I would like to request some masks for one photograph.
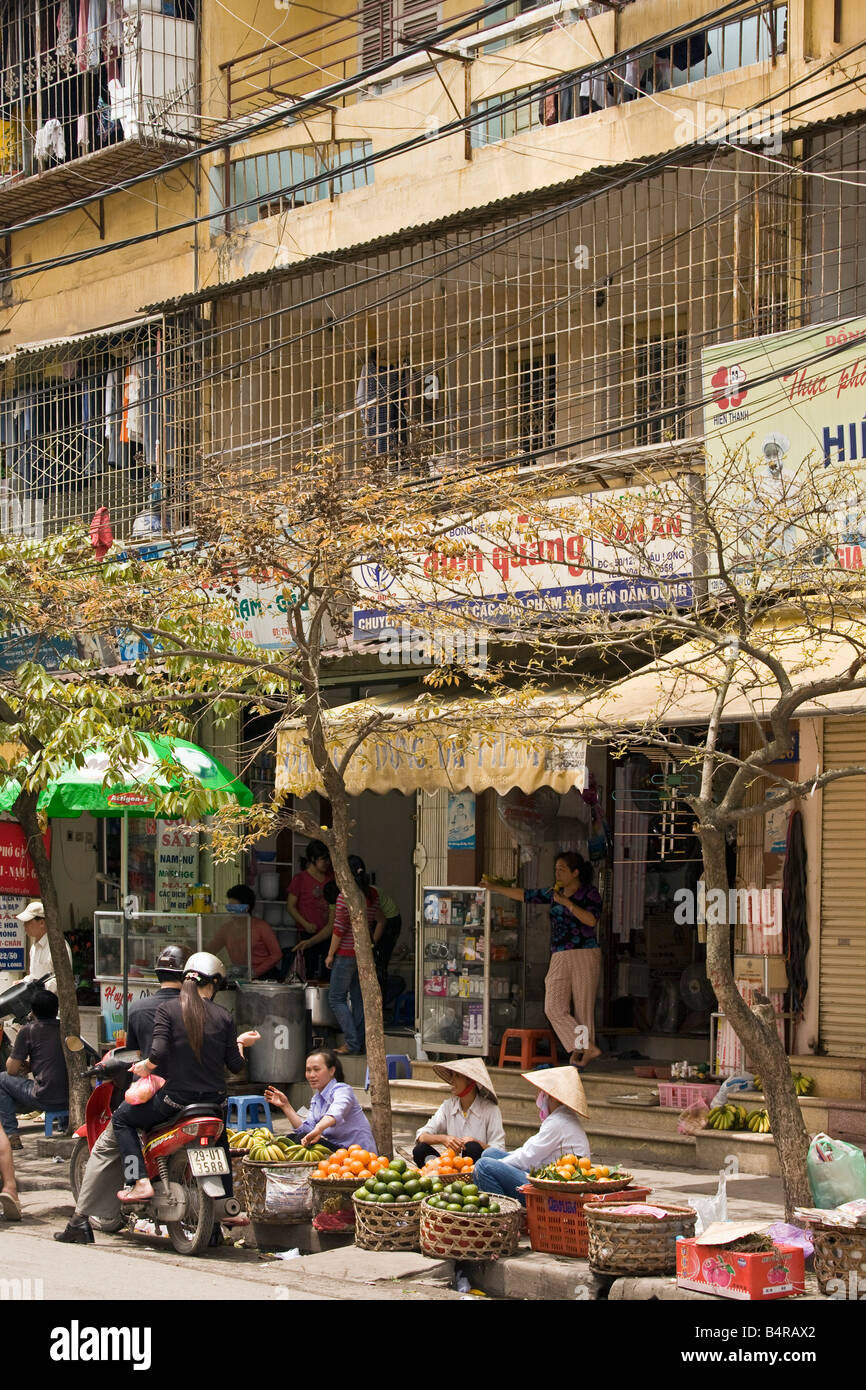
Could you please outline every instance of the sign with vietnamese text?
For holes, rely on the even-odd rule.
[[[357,566],[353,574],[361,596],[354,610],[354,638],[366,639],[398,624],[402,615],[430,608],[458,612],[483,624],[511,623],[516,609],[543,615],[573,608],[609,611],[643,610],[671,603],[689,603],[692,593],[691,519],[684,493],[672,487],[634,488],[546,502],[539,518],[505,513],[487,513],[445,533],[442,541],[401,560],[399,580],[389,570],[385,558]]]
[[[155,892],[155,908],[157,912],[189,912],[189,889],[199,881],[199,827],[181,822],[161,819],[156,822]]]
[[[0,971],[24,972],[26,968],[26,936],[23,924],[17,921],[16,917],[26,906],[27,897],[5,894],[0,894]]]
[[[39,897],[40,889],[23,830],[17,822],[10,820],[0,821],[0,893],[23,895],[29,897]],[[50,831],[44,835],[46,850],[50,850]]]

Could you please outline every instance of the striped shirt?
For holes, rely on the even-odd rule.
[[[333,928],[333,934],[339,938],[340,942],[336,955],[355,957],[355,946],[353,929],[348,906],[342,893],[337,898]],[[372,887],[367,891],[367,917],[371,932],[375,928],[379,906],[379,896],[376,888]]]

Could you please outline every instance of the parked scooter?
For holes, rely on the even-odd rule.
[[[37,980],[18,981],[0,994],[0,1064],[5,1070],[5,1062],[10,1054],[18,1026],[25,1022],[30,1013],[34,996],[49,976],[47,974]],[[14,1025],[11,1030],[2,1026],[9,1020]]]
[[[154,1198],[128,1206],[132,1214],[166,1226],[174,1249],[183,1255],[198,1255],[208,1246],[215,1222],[240,1213],[240,1203],[233,1197],[225,1198],[222,1177],[229,1172],[229,1160],[218,1142],[225,1126],[218,1109],[212,1105],[191,1105],[181,1110],[173,1120],[141,1136],[146,1172],[154,1187]],[[70,1182],[77,1201],[89,1152],[103,1132],[133,1079],[129,1069],[141,1056],[135,1049],[114,1048],[84,1074],[99,1081],[86,1105],[85,1122],[76,1132],[76,1143],[70,1162]],[[78,1040],[67,1039],[69,1047]],[[124,1218],[120,1218],[116,1230],[123,1224]]]

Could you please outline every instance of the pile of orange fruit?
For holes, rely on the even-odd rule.
[[[565,1154],[554,1162],[532,1172],[531,1176],[541,1177],[546,1179],[573,1182],[601,1182],[618,1180],[626,1176],[617,1168],[611,1170],[609,1166],[594,1164],[590,1158],[586,1157],[579,1158],[572,1154]]]
[[[430,1177],[453,1178],[459,1176],[468,1176],[473,1170],[474,1164],[471,1158],[452,1153],[449,1151],[440,1157],[429,1159],[424,1165],[421,1171],[423,1177]]]
[[[356,1144],[336,1151],[327,1158],[320,1161],[315,1170],[314,1176],[320,1179],[347,1181],[363,1181],[376,1175],[379,1171],[388,1167],[390,1160],[385,1157],[375,1155]]]

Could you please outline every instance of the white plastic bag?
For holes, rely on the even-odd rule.
[[[815,1206],[822,1209],[831,1209],[853,1200],[866,1198],[866,1158],[859,1147],[832,1138],[821,1132],[814,1137],[810,1145],[807,1161],[808,1174]]]
[[[691,1197],[687,1198],[688,1205],[692,1206],[697,1214],[695,1236],[699,1236],[713,1223],[727,1221],[727,1201],[726,1190],[727,1174],[723,1169],[720,1174],[717,1190],[714,1197]]]
[[[739,1092],[753,1089],[753,1078],[752,1073],[738,1072],[726,1079],[710,1102],[710,1108],[720,1107],[729,1102],[732,1096]]]
[[[290,1173],[281,1173],[266,1171],[265,1210],[267,1214],[296,1216],[302,1218],[312,1214],[312,1196],[308,1174],[297,1175]]]

